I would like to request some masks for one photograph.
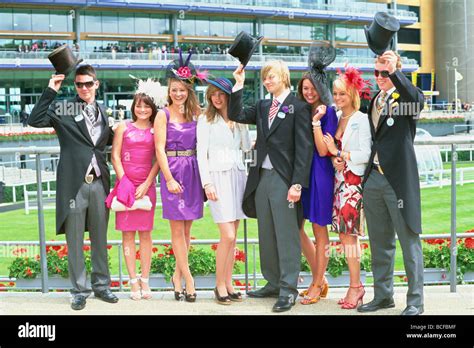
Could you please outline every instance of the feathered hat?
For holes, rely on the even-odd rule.
[[[157,108],[161,108],[167,105],[167,88],[161,85],[157,80],[149,78],[145,80],[140,79],[132,75],[128,75],[132,78],[135,79],[137,84],[137,88],[134,94],[142,94],[146,95],[152,99]]]
[[[182,51],[180,47],[179,52],[179,59],[172,60],[166,69],[166,78],[175,78],[193,84],[197,78],[200,82],[208,78],[208,71],[198,71],[190,61],[191,56],[192,52],[189,53],[186,61],[183,61]]]
[[[367,100],[370,100],[370,88],[372,85],[369,80],[363,79],[361,72],[357,68],[350,66],[346,64],[343,72],[339,69],[337,69],[337,73],[340,78],[344,80],[348,88],[355,88],[358,92],[360,97]]]
[[[308,58],[309,73],[312,81],[320,97],[321,102],[325,105],[332,105],[333,103],[332,94],[329,88],[328,79],[325,69],[336,59],[336,49],[331,45],[323,45],[317,42],[313,42],[310,48]]]

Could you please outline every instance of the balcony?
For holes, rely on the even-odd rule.
[[[169,54],[133,53],[89,52],[81,52],[80,57],[84,59],[84,63],[90,64],[99,69],[112,70],[158,70],[166,68],[170,61],[178,58],[178,54]],[[45,69],[52,70],[53,68],[46,56],[51,52],[35,52],[21,53],[13,51],[4,51],[0,53],[0,69]],[[307,56],[303,55],[292,55],[270,54],[259,55],[255,54],[251,59],[246,69],[249,70],[259,70],[266,61],[280,59],[286,62],[292,71],[303,71],[307,70]],[[196,54],[192,57],[194,64],[202,69],[213,70],[235,70],[238,64],[237,60],[231,56],[226,54],[201,54]],[[358,68],[362,71],[373,71],[374,58],[370,57],[348,56],[338,56],[335,61],[328,68],[328,70],[335,70],[343,67],[347,63]],[[403,57],[403,72],[411,72],[419,69],[416,60]]]

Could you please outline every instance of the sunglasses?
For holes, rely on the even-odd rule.
[[[386,78],[390,76],[389,71],[385,70],[381,71],[377,70],[374,70],[375,77],[379,77],[380,74],[382,76],[380,77]]]
[[[84,86],[89,89],[93,87],[95,83],[95,80],[91,80],[93,81],[81,82],[74,82],[75,86],[79,89],[83,88]]]

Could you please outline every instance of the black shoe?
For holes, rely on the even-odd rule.
[[[264,287],[264,288],[258,290],[248,291],[247,294],[248,297],[257,298],[266,298],[270,297],[277,298],[279,297],[279,292],[277,291],[272,291]]]
[[[272,309],[273,312],[284,312],[290,310],[295,304],[295,300],[293,295],[288,295],[290,296],[279,296],[278,300],[275,304]]]
[[[173,277],[171,277],[171,282],[173,286],[175,300],[178,301],[183,301],[185,296],[183,291],[180,292],[175,290],[175,286],[174,284]]]
[[[192,294],[187,293],[186,289],[184,292],[185,300],[187,302],[196,302],[197,295],[196,291]],[[193,284],[195,288],[195,283],[193,278]]]
[[[117,303],[119,299],[114,295],[110,289],[107,289],[99,291],[94,291],[94,293],[95,297],[100,299],[106,302],[111,303]]]
[[[362,305],[357,308],[358,312],[371,312],[376,311],[382,309],[392,308],[396,306],[395,305],[393,298],[388,298],[390,299],[381,299],[383,300],[374,299],[370,302],[366,304]]]
[[[231,300],[232,301],[237,302],[241,302],[243,301],[242,296],[243,295],[239,292],[235,292],[233,293],[228,293],[229,297]]]
[[[217,286],[214,290],[214,292],[217,303],[224,305],[230,305],[231,303],[231,298],[228,296],[230,295],[224,296],[220,296],[219,292],[218,291]]]
[[[72,300],[71,304],[71,308],[74,310],[81,310],[85,308],[86,304],[86,297],[82,295],[75,295]]]
[[[423,305],[417,306],[416,306],[411,305],[407,306],[401,314],[401,315],[406,316],[421,315],[424,311],[424,307]]]

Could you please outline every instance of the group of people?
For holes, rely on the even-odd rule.
[[[216,252],[216,302],[226,305],[243,300],[242,294],[234,289],[232,279],[235,246],[239,221],[246,218],[257,218],[261,271],[267,283],[262,289],[247,292],[247,296],[256,298],[277,297],[273,312],[290,311],[299,294],[303,305],[315,304],[328,295],[329,285],[324,275],[328,264],[329,231],[337,233],[344,247],[350,274],[350,285],[345,297],[337,302],[343,308],[364,312],[393,307],[393,275],[395,251],[395,229],[400,240],[408,279],[407,307],[402,314],[421,314],[423,310],[423,263],[420,240],[421,216],[418,174],[413,144],[416,128],[416,114],[400,113],[402,102],[423,105],[423,94],[402,74],[400,57],[391,50],[376,58],[374,71],[380,92],[371,100],[368,115],[360,111],[360,98],[366,94],[368,86],[357,69],[350,67],[339,73],[330,90],[323,68],[307,73],[299,81],[296,95],[291,94],[289,69],[283,61],[269,61],[261,69],[261,82],[272,97],[244,107],[245,69],[241,64],[234,72],[235,84],[223,77],[210,79],[182,57],[171,62],[167,69],[167,90],[154,81],[140,81],[131,107],[132,120],[121,122],[115,129],[108,122],[102,105],[96,102],[95,95],[100,83],[92,65],[81,65],[75,71],[76,101],[84,106],[79,114],[69,115],[59,113],[53,102],[66,76],[54,74],[27,121],[33,127],[55,127],[61,146],[61,158],[58,169],[56,233],[65,233],[69,252],[69,271],[73,287],[72,309],[83,309],[91,292],[87,285],[82,247],[84,231],[89,231],[92,247],[92,290],[97,297],[113,304],[119,300],[111,291],[106,249],[109,208],[116,210],[116,229],[123,232],[123,250],[130,279],[130,297],[135,300],[152,298],[149,280],[156,192],[155,178],[159,175],[163,219],[169,220],[176,267],[172,279],[175,300],[195,303],[197,295],[188,260],[193,221],[203,217],[204,200],[208,201],[211,213],[220,233],[220,242]],[[366,219],[369,234],[375,294],[373,301],[363,305],[365,290],[360,280],[360,249],[358,237],[365,235],[364,224]],[[307,258],[313,277],[312,285],[300,294],[297,290],[301,253]],[[256,125],[257,139],[253,149],[257,158],[247,176],[241,153],[252,149],[247,124]],[[207,107],[201,111],[193,86],[198,80],[207,84]],[[105,150],[112,143],[112,163],[117,176],[115,186],[111,192]],[[138,231],[140,241],[140,275],[136,269],[135,236]],[[304,219],[311,221],[315,244],[304,230]]]

